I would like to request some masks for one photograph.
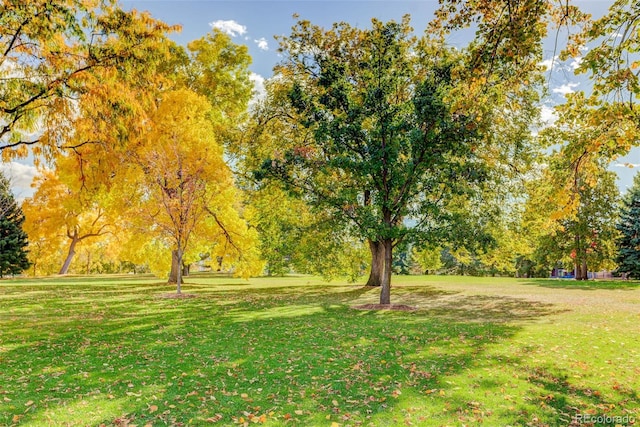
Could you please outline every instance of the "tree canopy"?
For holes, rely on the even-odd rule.
[[[100,81],[115,73],[141,80],[145,74],[152,73],[158,60],[166,57],[165,35],[176,28],[154,19],[149,14],[123,10],[116,1],[108,0],[89,2],[82,0],[43,0],[23,1],[9,0],[3,2],[0,14],[0,76],[3,82],[0,88],[0,147],[4,159],[26,155],[28,145],[37,154],[53,155],[66,144],[68,134],[74,131],[69,119],[75,116],[77,98],[100,87]]]
[[[23,203],[34,269],[68,272],[77,249],[100,252],[143,262],[159,273],[171,269],[170,279],[180,285],[181,265],[209,256],[242,276],[261,271],[260,251],[272,275],[294,270],[332,277],[346,273],[355,278],[371,266],[368,285],[381,285],[380,303],[389,304],[394,249],[403,257],[394,264],[406,272],[415,259],[426,269],[454,263],[497,274],[513,274],[525,264],[543,271],[551,258],[575,261],[582,278],[588,266],[611,266],[617,193],[607,164],[638,144],[639,45],[639,7],[631,1],[615,0],[606,16],[594,20],[566,0],[442,0],[424,35],[416,35],[408,15],[398,22],[373,19],[366,29],[343,22],[325,28],[300,19],[287,36],[279,36],[281,60],[267,84],[267,98],[250,102],[253,91],[248,50],[217,29],[181,47],[166,37],[176,28],[135,10],[127,11],[115,0],[4,1],[0,14],[0,148],[4,161],[31,154],[41,170],[34,195]],[[589,73],[593,90],[567,94],[565,103],[554,108],[557,120],[543,129],[537,121],[544,88],[542,43],[553,28],[571,28],[571,40],[560,57],[580,56],[579,72]],[[467,46],[453,48],[445,42],[451,33],[470,26],[476,35]]]
[[[277,69],[279,81],[262,113],[267,118],[261,127],[267,134],[262,141],[270,150],[256,176],[278,180],[290,191],[318,209],[325,210],[349,223],[346,231],[383,247],[385,264],[380,303],[389,304],[392,248],[404,240],[430,241],[462,235],[461,228],[478,230],[482,227],[467,227],[465,219],[471,217],[480,200],[482,185],[491,175],[487,161],[491,154],[485,132],[492,126],[492,109],[463,109],[458,101],[461,89],[474,83],[464,79],[467,64],[465,55],[447,47],[438,40],[413,37],[408,16],[401,22],[381,22],[373,19],[371,29],[361,30],[342,22],[327,30],[300,20],[291,35],[280,40],[285,60]],[[256,147],[256,154],[265,148]],[[506,110],[508,103],[500,103]]]
[[[3,174],[0,174],[0,277],[18,274],[30,267],[27,248],[28,242],[26,233],[22,227],[25,219],[22,210],[16,201],[11,191],[10,182]]]
[[[640,279],[640,174],[636,174],[633,185],[625,195],[622,201],[622,207],[619,221],[616,226],[619,233],[619,237],[617,241],[617,248],[616,261],[618,264],[618,272],[627,273],[631,278]]]

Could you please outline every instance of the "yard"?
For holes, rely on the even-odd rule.
[[[0,281],[0,425],[43,426],[74,426],[255,425],[379,426],[394,425],[445,426],[474,425],[499,426],[640,425],[640,282],[595,282],[455,277],[393,277],[392,302],[417,307],[414,311],[356,310],[353,306],[378,302],[378,290],[341,282],[326,283],[312,277],[261,278],[248,281],[216,276],[191,276],[182,290],[192,298],[167,298],[175,289],[151,277],[108,276]]]

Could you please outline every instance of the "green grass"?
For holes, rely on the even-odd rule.
[[[377,302],[378,291],[344,283],[324,283],[312,277],[263,278],[246,281],[221,277],[192,276],[183,290],[196,298],[170,299],[162,297],[174,289],[150,277],[123,277],[60,278],[0,281],[0,425],[48,426],[151,425],[230,425],[237,424],[345,426],[351,425],[488,426],[567,426],[577,414],[627,417],[640,421],[640,284],[636,282],[594,282],[583,284],[567,281],[445,277],[394,277],[392,302],[418,306],[417,312],[355,311],[353,305]]]

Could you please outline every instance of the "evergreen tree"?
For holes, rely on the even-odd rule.
[[[620,218],[617,228],[622,236],[617,240],[618,251],[616,261],[619,265],[618,271],[622,273],[626,273],[632,278],[640,279],[640,174],[636,174],[633,185],[625,196],[623,202]]]
[[[0,277],[7,275],[18,274],[29,267],[26,248],[28,244],[27,239],[27,235],[22,228],[24,220],[24,215],[20,207],[16,202],[14,197],[10,189],[10,182],[4,175],[0,173]]]

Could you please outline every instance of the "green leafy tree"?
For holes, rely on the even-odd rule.
[[[344,275],[354,280],[361,276],[366,265],[366,250],[360,241],[342,232],[343,227],[325,213],[316,211],[301,200],[290,196],[274,182],[258,189],[251,188],[247,193],[250,198],[245,213],[249,221],[258,230],[260,238],[260,251],[267,264],[267,274],[275,276],[293,272],[319,275],[328,280]]]
[[[578,191],[579,202],[575,215],[560,221],[564,233],[556,235],[557,247],[566,249],[574,262],[576,274],[576,280],[588,280],[588,270],[597,271],[603,268],[611,269],[614,265],[612,261],[615,254],[614,242],[617,235],[615,225],[617,215],[618,191],[615,181],[615,173],[608,171],[603,171],[595,186],[580,184]]]
[[[442,268],[443,264],[441,260],[441,254],[442,250],[440,247],[430,246],[422,248],[412,248],[412,254],[414,262],[417,263],[423,273],[428,274],[431,272],[435,272]]]
[[[640,174],[636,174],[632,187],[628,191],[623,198],[621,208],[620,219],[616,227],[620,234],[620,236],[617,241],[617,250],[616,261],[618,264],[618,271],[622,273],[627,273],[631,278],[640,279]]]
[[[0,277],[18,274],[30,267],[30,263],[27,257],[27,245],[28,247],[27,235],[22,227],[25,218],[12,193],[10,187],[10,181],[2,174],[0,174]]]
[[[616,231],[615,227],[618,213],[617,209],[619,193],[615,180],[615,174],[601,166],[599,169],[594,167],[571,169],[571,158],[560,152],[552,156],[548,167],[537,181],[539,189],[546,190],[533,197],[529,203],[538,210],[545,209],[548,214],[545,223],[539,226],[544,232],[539,234],[536,252],[532,257],[540,264],[546,266],[549,271],[559,263],[572,266],[577,280],[588,280],[588,270],[610,269],[614,267]]]
[[[285,59],[277,71],[283,92],[271,94],[283,112],[278,118],[289,123],[286,136],[275,141],[265,156],[264,147],[256,146],[255,151],[263,150],[263,161],[257,177],[275,179],[308,203],[350,223],[345,232],[382,248],[384,263],[381,285],[380,304],[389,304],[393,249],[405,240],[418,242],[465,236],[463,230],[470,231],[469,218],[476,219],[471,210],[482,216],[480,187],[488,178],[492,151],[483,147],[484,133],[496,117],[488,107],[483,111],[458,108],[465,89],[478,86],[476,81],[460,79],[466,69],[465,57],[459,52],[427,38],[418,39],[413,36],[408,17],[401,22],[383,23],[373,19],[371,30],[360,30],[343,23],[326,30],[304,21],[298,23],[291,36],[281,39],[281,50]],[[262,132],[272,132],[271,120],[264,120]],[[500,105],[500,97],[495,97],[493,105]]]
[[[251,61],[247,46],[235,44],[229,36],[218,30],[214,30],[205,36],[189,43],[187,47],[187,61],[186,66],[176,69],[181,83],[191,90],[206,97],[213,106],[209,117],[214,127],[216,138],[223,144],[228,155],[234,154],[238,139],[241,138],[241,125],[247,120],[247,106],[253,90],[249,68]]]

